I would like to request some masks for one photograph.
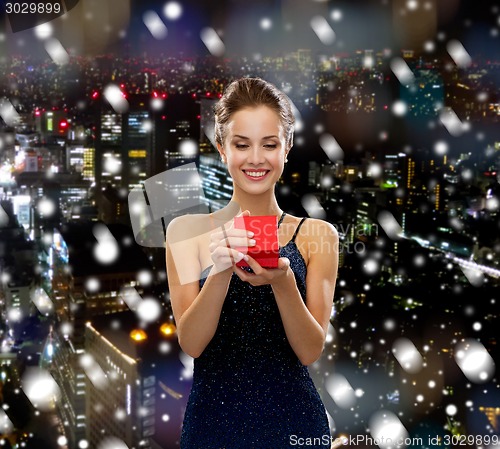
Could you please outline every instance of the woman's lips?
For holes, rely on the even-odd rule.
[[[247,178],[253,181],[259,181],[265,179],[270,170],[243,170],[244,173]]]

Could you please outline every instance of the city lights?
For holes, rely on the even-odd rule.
[[[0,406],[1,445],[76,449],[179,448],[182,420],[197,361],[181,349],[170,297],[178,293],[167,284],[165,255],[166,231],[175,216],[213,213],[228,203],[234,187],[215,145],[214,108],[232,79],[256,75],[273,83],[290,98],[294,120],[293,144],[275,191],[281,207],[291,216],[327,221],[337,229],[339,270],[323,353],[308,369],[324,402],[334,443],[386,448],[451,446],[463,439],[476,447],[494,447],[500,427],[500,407],[498,324],[500,190],[499,9],[495,2],[450,2],[446,7],[435,1],[403,0],[368,2],[277,2],[198,2],[180,1],[142,2],[131,0],[112,9],[103,2],[82,2],[56,19],[19,31],[19,18],[7,15],[0,37],[0,304],[1,315]],[[242,340],[248,328],[252,339],[259,339],[259,307],[252,316],[242,316],[231,344],[247,358]],[[314,283],[316,247],[306,222],[296,243]],[[189,282],[195,299],[211,261],[207,251],[203,263],[178,273],[179,281]],[[185,229],[187,237],[202,240],[188,219]],[[284,242],[294,233],[291,226],[280,236]],[[266,376],[264,366],[250,376]]]

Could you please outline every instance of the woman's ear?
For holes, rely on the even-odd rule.
[[[217,143],[217,149],[220,155],[221,160],[225,165],[226,161],[226,155],[224,149],[220,143]]]

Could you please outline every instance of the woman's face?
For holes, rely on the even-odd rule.
[[[240,188],[249,193],[259,194],[273,188],[283,172],[284,162],[289,149],[286,145],[285,133],[278,114],[267,106],[254,107],[242,109],[233,114],[226,127],[226,134],[223,147],[218,147],[223,159],[227,164],[228,170],[236,187]]]

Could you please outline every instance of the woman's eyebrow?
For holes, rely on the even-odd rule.
[[[234,137],[237,138],[249,140],[251,138],[244,136],[235,134]],[[261,139],[262,140],[264,140],[274,138],[279,138],[278,136],[274,135],[269,135],[271,136],[266,136]]]

